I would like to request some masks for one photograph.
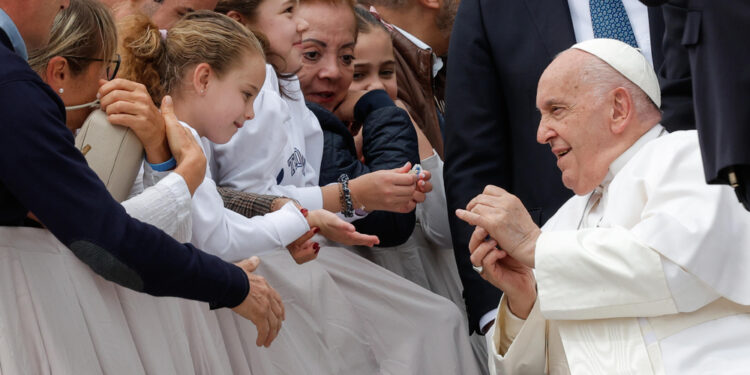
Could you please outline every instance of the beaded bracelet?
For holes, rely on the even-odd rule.
[[[349,178],[346,174],[342,174],[339,178],[338,181],[341,187],[340,192],[340,199],[342,208],[341,213],[346,217],[353,217],[354,215],[353,203],[352,202],[351,193],[348,186]]]

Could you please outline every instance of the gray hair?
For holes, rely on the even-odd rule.
[[[625,88],[633,99],[634,107],[638,116],[644,118],[656,114],[660,114],[660,110],[642,89],[635,84],[598,57],[591,55],[587,53],[587,59],[580,69],[580,74],[579,78],[580,82],[593,86],[592,93],[595,97],[601,97],[606,93],[619,87]]]

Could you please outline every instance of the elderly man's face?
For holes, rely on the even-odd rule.
[[[603,97],[599,97],[592,92],[590,85],[580,81],[580,67],[585,61],[586,53],[575,50],[565,52],[555,59],[545,71],[539,81],[536,104],[541,113],[541,118],[536,139],[541,144],[548,143],[558,160],[557,165],[562,172],[563,184],[580,196],[591,191],[603,180],[612,161],[607,151],[612,139],[612,134],[609,129],[607,115],[611,109]]]
[[[168,29],[182,17],[189,12],[197,10],[213,10],[216,6],[219,0],[164,0],[161,6],[157,8],[151,17],[153,22],[161,29]]]

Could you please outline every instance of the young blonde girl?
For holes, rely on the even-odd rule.
[[[228,17],[208,11],[190,13],[164,35],[143,17],[134,17],[123,23],[123,75],[145,84],[156,103],[165,93],[173,96],[176,116],[204,143],[226,143],[248,119],[254,118],[253,104],[265,79],[265,61],[261,44],[249,31]],[[265,216],[248,219],[223,208],[223,202],[217,191],[209,169],[193,200],[193,242],[205,246],[224,259],[238,259],[288,246],[297,263],[302,263],[315,258],[319,249],[319,244],[307,240],[318,231],[335,238],[344,233],[355,241],[361,239],[351,226],[327,212],[318,210],[309,212],[290,202],[276,212]],[[159,173],[153,173],[153,167],[147,167],[144,179],[158,179]],[[207,159],[211,159],[211,148],[205,147]],[[368,235],[363,241],[369,243],[373,240]]]

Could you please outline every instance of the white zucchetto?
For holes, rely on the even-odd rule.
[[[657,107],[660,107],[661,101],[660,88],[656,74],[652,66],[640,51],[623,42],[613,39],[597,38],[578,43],[570,47],[587,52],[601,59],[636,85],[654,102]]]

